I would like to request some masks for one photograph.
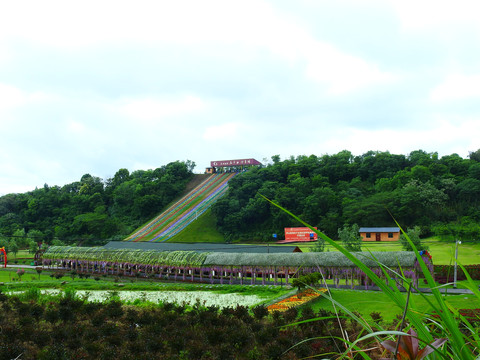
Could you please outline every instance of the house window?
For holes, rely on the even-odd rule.
[[[389,232],[391,233],[388,233],[388,238],[393,238],[393,233]]]
[[[371,238],[371,233],[366,233],[366,238]]]

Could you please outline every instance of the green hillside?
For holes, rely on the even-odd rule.
[[[218,200],[225,194],[228,188],[228,182],[239,173],[217,173],[207,177],[189,192],[146,224],[135,231],[124,240],[136,242],[141,241],[162,242],[167,240],[182,232],[187,227],[194,222]]]
[[[210,209],[203,214],[195,221],[193,222],[181,232],[169,239],[168,242],[185,242],[189,243],[198,242],[208,242],[221,243],[225,242],[223,235],[217,230],[216,225],[216,220]]]

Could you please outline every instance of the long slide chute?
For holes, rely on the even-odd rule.
[[[213,174],[182,198],[156,217],[127,237],[124,241],[131,241],[136,242],[141,241],[162,242],[167,240],[182,230],[202,214],[225,193],[228,187],[228,181],[239,173],[220,173],[218,174]]]

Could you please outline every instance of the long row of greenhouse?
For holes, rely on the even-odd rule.
[[[216,252],[138,250],[134,249],[111,249],[96,247],[78,247],[52,246],[43,254],[42,261],[43,267],[65,271],[74,271],[81,273],[144,277],[168,280],[176,280],[230,284],[257,284],[270,285],[287,284],[294,278],[308,273],[319,272],[327,279],[331,279],[337,287],[343,281],[352,287],[356,284],[368,287],[372,284],[362,271],[340,252],[278,253],[238,253]],[[379,263],[390,272],[390,276],[395,273],[402,273],[406,278],[411,278],[416,285],[421,272],[414,252],[399,252],[360,252],[352,254],[367,265],[380,277],[385,277]],[[428,257],[422,257],[430,265]]]

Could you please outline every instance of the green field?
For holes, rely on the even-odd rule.
[[[338,302],[350,311],[355,311],[361,314],[364,319],[371,321],[370,313],[374,312],[378,312],[382,314],[385,322],[391,322],[397,315],[401,315],[404,310],[397,307],[384,293],[375,291],[358,291],[339,289],[330,289],[331,293],[334,300]],[[458,309],[471,309],[480,308],[480,301],[473,295],[451,295],[449,294],[444,297],[452,307]],[[426,299],[421,294],[412,294],[410,298],[410,308],[421,313],[428,313],[431,309]],[[334,305],[326,298],[321,297],[315,300],[311,305],[314,310],[325,309],[330,311],[334,311]],[[433,295],[425,295],[428,298]],[[337,305],[337,311],[341,310]]]
[[[27,250],[20,250],[15,254],[12,252],[7,252],[7,259],[10,261],[16,260],[17,259],[28,258],[32,258],[35,256]]]

